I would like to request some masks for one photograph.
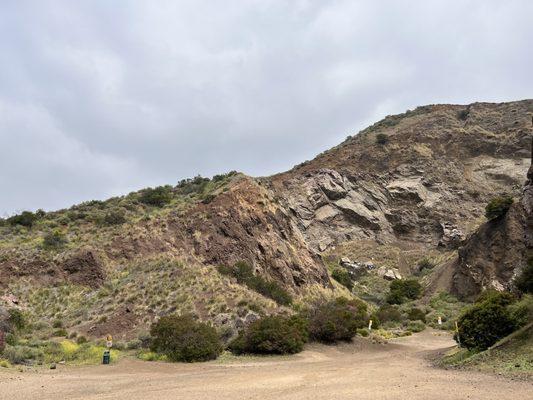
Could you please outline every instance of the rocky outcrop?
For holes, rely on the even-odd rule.
[[[504,216],[487,222],[478,229],[467,242],[465,246],[459,249],[459,257],[453,266],[455,270],[453,277],[452,289],[460,298],[472,299],[485,289],[508,290],[513,290],[513,279],[526,264],[531,255],[533,248],[533,163],[528,170],[526,183],[521,197],[510,208]],[[533,159],[533,141],[532,143],[532,161]]]
[[[494,193],[507,192],[518,194],[529,163],[528,155],[531,113],[533,113],[533,100],[499,104],[477,103],[469,106],[466,114],[463,106],[442,105],[422,107],[400,116],[389,117],[313,160],[269,179],[270,184],[283,204],[291,211],[298,227],[311,249],[322,252],[349,240],[374,240],[380,243],[393,243],[398,241],[422,243],[429,248],[438,246],[448,249],[454,249],[460,246],[482,216],[484,207]],[[385,145],[378,144],[375,137],[379,134],[389,135],[389,142]]]

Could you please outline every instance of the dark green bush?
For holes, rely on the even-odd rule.
[[[179,182],[177,186],[178,192],[183,195],[193,194],[199,194],[203,193],[207,185],[210,181],[210,178],[205,178],[199,175],[191,179],[184,179]]]
[[[139,197],[139,201],[145,204],[158,207],[161,207],[171,202],[172,198],[172,190],[170,186],[160,186],[158,187],[145,189],[141,192]]]
[[[513,197],[505,195],[507,196],[500,196],[493,199],[488,203],[485,209],[485,215],[488,220],[496,219],[505,215],[511,206],[513,202]]]
[[[320,303],[306,311],[309,322],[309,329],[310,337],[315,340],[328,343],[332,343],[343,340],[348,341],[352,339],[357,332],[357,329],[366,327],[368,322],[367,305],[363,301],[354,299],[350,300],[345,298],[338,298],[331,301]]]
[[[401,322],[403,319],[401,312],[399,311],[397,307],[389,304],[385,304],[381,306],[375,314],[375,318],[381,323],[390,322]]]
[[[342,268],[335,268],[332,272],[332,278],[334,279],[349,290],[351,291],[353,288],[353,283],[348,271]]]
[[[261,354],[293,354],[302,351],[304,346],[308,339],[307,325],[306,320],[298,316],[268,316],[256,321],[251,324],[233,341],[229,344],[229,349],[236,354],[250,353]]]
[[[160,318],[156,323],[152,325],[150,332],[151,336],[151,350],[166,355],[172,361],[179,361],[188,362],[212,360],[218,357],[222,350],[222,346],[218,335],[216,329],[209,325],[195,320],[191,315],[184,315],[182,316],[165,316]]]
[[[426,257],[420,260],[419,260],[417,264],[415,273],[417,274],[421,274],[425,271],[430,270],[434,268],[436,264],[431,260]]]
[[[48,233],[44,236],[42,244],[43,248],[48,249],[58,249],[64,246],[68,242],[65,235],[61,232],[57,230]]]
[[[515,284],[518,289],[523,293],[533,293],[533,259],[529,259],[527,266],[524,268],[516,279]]]
[[[497,341],[511,333],[519,327],[519,322],[508,307],[515,301],[514,297],[509,293],[503,292],[487,291],[480,296],[476,303],[466,310],[460,317],[458,323],[460,344],[466,348],[480,351],[486,349],[496,343]]]
[[[218,271],[223,274],[231,276],[235,278],[239,284],[243,284],[266,297],[268,297],[275,301],[281,305],[288,305],[292,303],[292,296],[281,286],[277,282],[265,279],[260,276],[254,275],[252,266],[244,262],[238,262],[233,267],[223,266],[218,266]]]
[[[421,309],[417,308],[412,308],[408,313],[407,315],[409,320],[414,321],[418,320],[424,322],[425,324],[426,320],[426,314]]]
[[[23,211],[22,213],[8,218],[7,221],[10,225],[14,226],[19,225],[31,228],[36,221],[38,220],[38,216],[32,212],[28,211]]]
[[[396,280],[391,282],[390,287],[390,292],[387,298],[387,302],[391,304],[401,304],[407,301],[417,299],[421,296],[422,292],[422,287],[418,281],[414,279],[408,279],[404,280]]]
[[[376,143],[380,145],[386,145],[389,141],[389,137],[388,135],[383,133],[380,133],[376,135]]]
[[[23,330],[27,328],[28,324],[27,319],[23,312],[21,310],[14,308],[13,308],[9,310],[9,318],[8,320],[11,326],[18,330]]]
[[[468,108],[461,110],[457,113],[457,118],[463,121],[465,121],[468,117],[470,112]]]
[[[127,221],[124,210],[112,210],[104,215],[103,221],[105,225],[109,225],[110,226],[115,225],[119,225],[124,223]]]

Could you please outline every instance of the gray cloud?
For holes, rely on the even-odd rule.
[[[209,175],[234,169],[258,176],[282,171],[334,145],[380,117],[428,103],[466,103],[476,101],[506,101],[532,97],[533,85],[531,77],[533,28],[531,21],[533,3],[529,1],[289,1],[258,0],[226,1],[40,1],[4,0],[0,6],[0,214],[33,208],[57,209],[81,201],[125,193],[146,186],[169,183],[198,174]]]

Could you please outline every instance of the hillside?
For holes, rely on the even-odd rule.
[[[402,274],[413,274],[417,261],[429,255],[439,264],[432,276],[426,277],[428,284],[452,273],[446,265],[466,239],[484,220],[484,206],[494,195],[504,193],[519,196],[530,161],[532,100],[498,104],[476,103],[468,106],[450,105],[424,106],[400,115],[388,117],[313,159],[276,176],[255,179],[238,173],[182,181],[178,185],[132,193],[105,201],[91,201],[61,211],[36,213],[30,222],[3,219],[0,228],[0,290],[6,303],[15,297],[17,303],[48,323],[59,319],[71,330],[97,337],[109,332],[129,337],[147,328],[157,316],[175,312],[193,312],[220,325],[245,320],[259,313],[284,312],[285,307],[219,273],[217,267],[246,261],[257,275],[279,284],[299,300],[313,294],[331,295],[347,291],[330,279],[330,266],[343,256],[399,269]],[[441,279],[443,289],[451,289],[452,279]]]

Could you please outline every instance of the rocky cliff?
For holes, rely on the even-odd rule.
[[[469,239],[463,248],[459,248],[458,257],[453,266],[454,270],[452,290],[462,298],[471,299],[478,295],[483,289],[513,290],[513,280],[526,264],[533,254],[533,163],[529,169],[523,191],[504,216],[484,223]],[[533,142],[532,144],[532,161],[533,159]]]

